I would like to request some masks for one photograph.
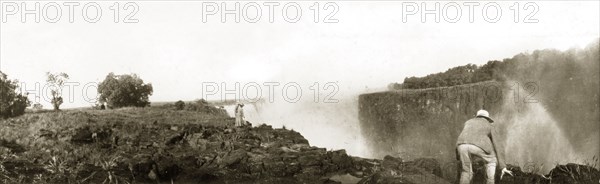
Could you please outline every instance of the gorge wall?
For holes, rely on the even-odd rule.
[[[518,165],[532,172],[547,174],[556,164],[576,163],[599,167],[600,147],[600,43],[596,40],[584,48],[575,48],[564,51],[548,49],[519,54],[501,61],[488,62],[491,71],[486,71],[492,78],[504,82],[490,81],[457,86],[421,89],[407,89],[359,95],[359,116],[361,132],[372,155],[380,158],[387,154],[407,159],[422,157],[437,158],[444,166],[445,178],[454,178],[456,173],[455,143],[465,121],[473,117],[478,109],[487,109],[494,118],[501,142],[505,143],[506,160],[508,164]]]
[[[403,90],[364,94],[359,96],[359,115],[361,130],[368,148],[374,157],[380,158],[386,155],[391,155],[409,160],[424,157],[435,158],[441,163],[444,177],[451,180],[455,179],[457,172],[455,149],[456,140],[462,129],[466,120],[473,118],[477,110],[482,109],[488,110],[495,122],[501,142],[505,144],[506,162],[510,164],[520,166],[531,172],[541,173],[545,174],[557,164],[571,163],[590,164],[597,164],[598,142],[598,128],[593,123],[594,114],[588,115],[591,122],[559,121],[567,115],[572,116],[569,112],[585,116],[590,111],[564,111],[559,113],[547,109],[552,109],[552,104],[557,102],[568,103],[563,100],[556,100],[550,101],[544,97],[548,93],[524,90],[532,85],[544,89],[539,83],[501,82],[488,81],[479,83],[449,87],[412,90]],[[571,132],[579,132],[575,137]]]
[[[495,112],[501,108],[502,103],[504,84],[497,82],[486,82],[474,84],[444,88],[392,91],[359,95],[359,116],[362,133],[373,156],[380,157],[387,155],[398,156],[405,159],[425,157],[437,158],[443,164],[456,159],[454,151],[456,140],[462,129],[464,122],[473,117],[476,111],[483,108],[491,112]]]

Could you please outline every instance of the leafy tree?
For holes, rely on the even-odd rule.
[[[26,95],[20,94],[17,91],[17,85],[18,81],[14,80],[9,80],[6,75],[0,71],[0,117],[5,118],[18,116],[24,114],[26,107],[30,105],[30,101],[28,99]]]
[[[59,110],[60,105],[63,103],[62,92],[61,92],[65,82],[69,79],[69,76],[65,73],[57,73],[53,74],[49,72],[46,73],[47,77],[47,80],[48,84],[52,85],[53,87],[51,90],[52,99],[51,102],[53,106],[55,111]]]
[[[150,105],[149,98],[153,92],[153,88],[151,83],[145,84],[142,79],[135,74],[129,75],[116,75],[112,72],[107,75],[104,81],[99,84],[98,88],[98,92],[100,95],[99,101],[102,103],[106,102],[110,108],[117,108],[130,106],[139,107],[145,107]]]

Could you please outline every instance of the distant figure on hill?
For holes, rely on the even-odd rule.
[[[243,110],[244,104],[242,103],[238,103],[235,109],[235,125],[236,127],[240,127],[245,125],[244,117],[244,113]]]
[[[505,173],[506,174],[512,175],[512,172],[507,169],[504,161],[504,150],[503,145],[499,144],[497,134],[494,128],[493,119],[491,118],[486,110],[479,110],[475,118],[471,119],[466,122],[462,131],[457,140],[457,156],[461,162],[461,167],[460,184],[469,184],[473,178],[472,161],[472,156],[481,157],[486,163],[486,176],[487,184],[492,184],[494,183],[496,167],[499,166],[502,170],[501,179]]]

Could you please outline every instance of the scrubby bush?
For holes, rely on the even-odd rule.
[[[203,99],[199,99],[201,100],[197,100],[194,102],[189,103],[185,105],[185,109],[189,111],[195,111],[204,113],[208,114],[219,115],[227,115],[227,111],[226,113],[225,109],[219,108],[216,107],[211,104],[205,100]]]
[[[26,95],[20,94],[17,91],[18,84],[17,86],[18,81],[14,80],[9,80],[6,75],[0,71],[0,117],[5,118],[18,116],[24,114],[26,107],[30,105],[30,101],[27,99]]]
[[[35,111],[39,111],[43,110],[43,105],[39,103],[35,103],[34,105],[33,103],[32,109]]]
[[[133,106],[134,107],[145,107],[150,105],[149,97],[153,92],[153,86],[149,83],[145,84],[142,79],[135,74],[131,75],[116,75],[110,72],[103,82],[99,84],[98,88],[98,92],[100,95],[99,101],[102,103],[106,102],[110,108],[116,108]]]
[[[52,98],[51,102],[53,106],[55,111],[59,110],[60,105],[62,105],[63,101],[62,94],[61,92],[65,82],[69,79],[69,76],[65,73],[59,73],[53,74],[49,72],[46,73],[47,77],[47,80],[48,84],[52,86],[51,92]]]
[[[176,102],[175,102],[174,106],[176,110],[183,110],[185,107],[185,102],[184,102],[180,100]]]
[[[186,105],[186,110],[195,111],[201,111],[205,109],[210,105],[206,100],[202,99],[198,100],[194,101],[196,102],[191,102]]]

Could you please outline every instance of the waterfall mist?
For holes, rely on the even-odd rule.
[[[506,162],[510,164],[517,165],[525,169],[543,174],[548,173],[557,164],[563,164],[573,162],[578,158],[583,158],[581,154],[576,152],[556,120],[550,114],[540,103],[515,104],[512,99],[506,98],[502,108],[496,119],[499,128],[504,136],[505,145]]]
[[[281,100],[276,100],[273,102],[260,102],[253,104],[246,104],[244,111],[247,120],[255,126],[263,123],[278,128],[292,129],[301,133],[309,142],[313,146],[323,147],[329,149],[345,149],[349,155],[364,157],[370,157],[370,153],[364,145],[363,139],[358,120],[358,101],[356,97],[348,95],[339,97],[339,102],[333,103],[314,102],[309,100],[304,100],[294,103]],[[232,116],[235,106],[226,106],[225,108]]]
[[[514,77],[507,77],[515,80],[507,83],[521,84],[522,88],[516,88],[519,94],[536,100],[532,103],[524,103],[528,99],[516,98],[521,103],[515,104],[514,94],[507,94],[504,103],[499,117],[506,122],[505,128],[507,159],[520,164],[539,165],[545,165],[539,172],[547,172],[557,164],[571,163],[586,164],[599,166],[598,160],[593,159],[600,157],[600,87],[599,83],[600,73],[600,53],[598,39],[585,48],[581,49],[571,49],[566,51],[548,50],[535,51],[531,54],[521,54],[512,58],[522,65],[518,72],[523,73]]]

